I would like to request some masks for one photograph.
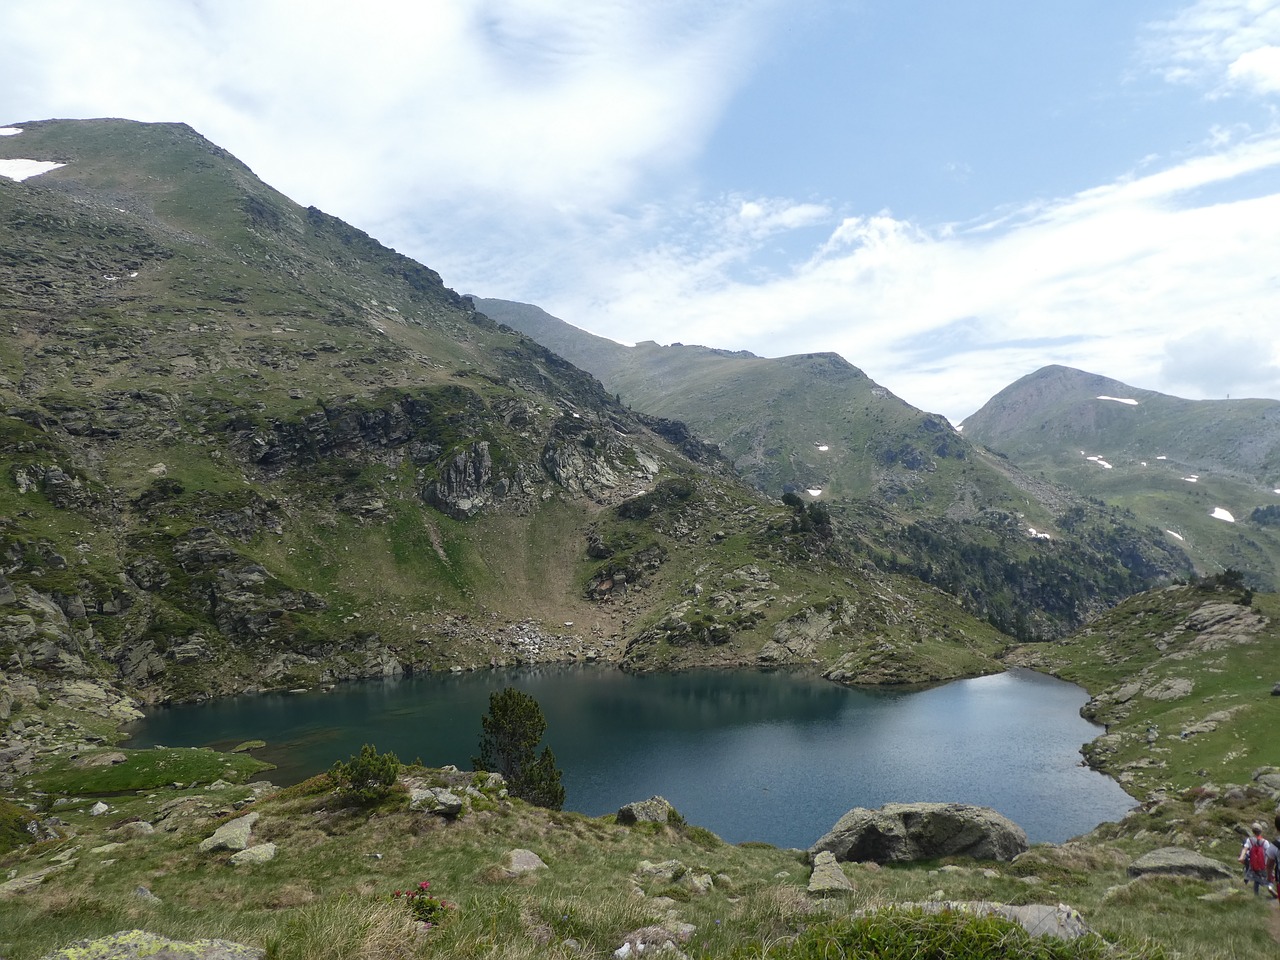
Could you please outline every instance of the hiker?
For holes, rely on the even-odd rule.
[[[1253,882],[1255,896],[1265,886],[1271,894],[1271,885],[1276,861],[1280,850],[1263,836],[1263,829],[1260,823],[1254,822],[1251,826],[1252,835],[1246,839],[1238,859],[1244,866],[1244,880],[1246,884]]]
[[[1280,811],[1278,811],[1274,818],[1274,822],[1277,833],[1272,845],[1276,848],[1276,856],[1272,863],[1272,872],[1270,888],[1273,897],[1280,899]]]

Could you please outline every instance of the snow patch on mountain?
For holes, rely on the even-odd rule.
[[[19,182],[66,165],[58,162],[15,158],[13,159],[0,159],[0,175]]]
[[[13,136],[21,133],[23,128],[11,127],[0,127],[0,136]]]
[[[1104,395],[1100,395],[1095,399],[1107,401],[1111,401],[1127,405],[1138,405],[1137,399],[1113,397]]]
[[[1215,507],[1211,514],[1212,518],[1220,519],[1225,521],[1235,523],[1235,518],[1231,513],[1222,507]]]

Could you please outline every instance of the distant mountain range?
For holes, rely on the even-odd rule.
[[[1111,379],[1059,366],[1046,367],[1006,388],[962,424],[963,443],[950,436],[949,425],[902,402],[833,353],[769,359],[699,346],[640,344],[630,348],[590,334],[529,305],[475,297],[478,310],[523,331],[595,375],[625,402],[687,422],[697,433],[715,441],[742,474],[766,492],[813,491],[826,502],[873,500],[912,522],[969,524],[987,510],[1014,513],[1039,535],[1070,539],[1078,519],[1103,502],[1138,527],[1151,528],[1173,549],[1185,551],[1202,573],[1240,569],[1255,588],[1274,589],[1280,582],[1280,516],[1280,402],[1272,400],[1190,401],[1132,387]],[[959,485],[938,450],[960,454],[969,470]],[[905,485],[893,465],[930,463]],[[930,450],[928,437],[948,437]],[[963,540],[963,527],[947,536]]]

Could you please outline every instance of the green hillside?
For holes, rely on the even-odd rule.
[[[896,949],[901,956],[1250,959],[1275,953],[1265,905],[1228,878],[1133,875],[1134,859],[1164,846],[1188,847],[1231,875],[1241,828],[1280,802],[1274,685],[1277,603],[1234,576],[1138,593],[1189,573],[1185,556],[1125,510],[1070,493],[894,398],[831,354],[769,360],[693,347],[639,347],[718,430],[707,442],[654,397],[652,410],[453,293],[436,274],[321,211],[297,206],[187,126],[102,120],[33,122],[0,142],[0,155],[59,160],[66,166],[20,183],[0,178],[0,874],[0,956],[36,960],[82,939],[141,928],[181,940],[222,936],[280,959],[616,957],[624,942],[671,940],[685,957],[802,959]],[[811,857],[761,844],[731,845],[682,817],[638,825],[527,806],[486,775],[399,762],[387,796],[360,808],[325,775],[280,791],[248,751],[117,747],[139,705],[431,670],[598,658],[636,670],[807,663],[838,683],[922,683],[1028,664],[1084,683],[1108,732],[1085,750],[1089,763],[1118,776],[1142,808],[1066,845],[1039,845],[1010,863],[948,858],[897,864],[835,864],[851,892],[810,891]],[[973,916],[971,904],[1039,905],[1085,923],[1093,933],[1071,942],[1033,938],[1011,921]],[[426,882],[445,900],[431,929],[416,924],[403,892]],[[1054,637],[1125,597],[1109,615],[1062,640],[1011,647],[1010,635]],[[254,819],[239,851],[213,834],[246,816]],[[161,950],[128,933],[138,955]],[[454,790],[459,808],[432,812]]]
[[[1241,569],[1256,588],[1274,590],[1280,582],[1280,493],[1280,401],[1257,399],[1191,401],[1131,387],[1119,382],[1065,367],[1046,367],[1010,385],[964,422],[964,436],[997,451],[1029,473],[1037,473],[1058,484],[1128,510],[1141,521],[1162,530],[1168,541],[1187,551],[1202,573]]]

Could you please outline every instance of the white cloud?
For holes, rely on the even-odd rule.
[[[1274,342],[1258,335],[1260,319],[1276,317],[1280,276],[1273,252],[1280,248],[1280,193],[1214,201],[1212,195],[1251,174],[1280,174],[1280,137],[1247,143],[1109,184],[990,223],[929,229],[885,213],[833,221],[829,236],[810,256],[766,277],[740,277],[728,268],[753,256],[741,240],[696,248],[655,243],[631,262],[597,262],[598,248],[563,266],[565,283],[548,286],[542,304],[559,316],[625,342],[642,330],[644,338],[750,349],[765,356],[834,349],[911,403],[960,419],[1005,385],[1045,363],[1056,362],[1098,372],[1144,387],[1195,396],[1279,395]],[[1211,353],[1224,362],[1196,365],[1197,337],[1206,327],[1214,330]],[[1237,353],[1246,341],[1251,344],[1247,363]]]
[[[782,199],[764,199],[742,200],[739,206],[734,225],[753,237],[759,238],[772,234],[820,224],[830,218],[832,210],[826,205],[810,203],[797,203]]]
[[[677,168],[700,150],[720,109],[746,74],[778,0],[728,0],[693,6],[668,0],[567,5],[538,0],[446,0],[351,3],[323,0],[310,4],[304,18],[291,3],[226,0],[217,4],[178,4],[163,0],[131,0],[127,4],[52,0],[0,9],[0,34],[8,37],[0,87],[41,113],[28,117],[117,115],[146,120],[184,120],[249,163],[258,174],[304,203],[316,203],[338,214],[381,221],[407,205],[487,198],[493,206],[525,205],[570,211],[621,201],[643,180]],[[111,70],[102,70],[103,51],[110,51]]]
[[[1277,59],[1280,42],[1280,7],[1271,0],[1197,0],[1168,20],[1150,24],[1145,52],[1151,65],[1169,81],[1176,83],[1194,83],[1206,86],[1217,96],[1231,90],[1265,94],[1280,93],[1280,64]]]
[[[1230,64],[1227,71],[1230,79],[1237,84],[1250,87],[1260,92],[1273,94],[1280,93],[1280,47],[1270,45],[1245,52]]]

